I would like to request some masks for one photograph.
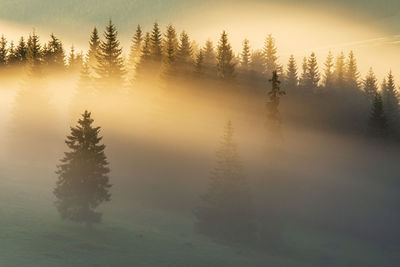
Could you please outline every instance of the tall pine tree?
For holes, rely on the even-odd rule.
[[[97,28],[95,27],[92,32],[90,36],[89,45],[89,50],[87,54],[88,60],[87,58],[87,63],[91,73],[94,73],[96,69],[98,66],[98,60],[100,44],[100,39],[99,37]]]
[[[201,233],[225,242],[250,242],[254,240],[257,230],[253,210],[252,201],[247,182],[243,174],[239,156],[237,150],[237,146],[233,139],[234,130],[231,122],[229,121],[225,128],[220,147],[216,153],[216,165],[212,173],[210,182],[207,193],[201,197],[202,203],[195,211],[195,215],[197,219],[195,226],[197,231]]]
[[[276,70],[274,71],[270,80],[271,84],[271,89],[268,93],[268,99],[266,104],[267,112],[267,125],[271,133],[276,136],[281,136],[281,128],[282,120],[279,108],[281,96],[287,94],[280,88],[280,84],[279,77]]]
[[[104,40],[100,42],[99,50],[97,58],[98,64],[96,70],[99,80],[99,86],[103,89],[112,88],[116,89],[122,86],[125,72],[123,62],[122,53],[122,49],[119,40],[117,39],[118,33],[114,25],[110,19],[109,24],[108,24],[104,33]]]
[[[58,178],[54,192],[57,199],[56,206],[62,218],[68,220],[86,224],[89,229],[93,224],[101,221],[101,213],[94,211],[103,202],[110,201],[111,195],[109,191],[111,187],[108,175],[109,171],[107,159],[104,151],[106,146],[100,143],[103,137],[99,137],[100,127],[93,127],[93,120],[90,113],[85,111],[78,123],[77,127],[71,127],[71,134],[67,138],[66,143],[70,151],[66,153],[57,169]]]
[[[159,26],[160,25],[156,22],[155,22],[152,29],[151,36],[150,41],[151,39],[150,47],[151,55],[153,60],[157,62],[161,62],[162,58],[162,35]]]
[[[250,45],[248,38],[243,41],[243,49],[242,49],[240,65],[242,69],[246,71],[247,70],[249,69],[251,56]]]
[[[391,130],[398,131],[398,129],[400,125],[400,111],[399,106],[398,93],[395,85],[394,78],[394,77],[391,70],[387,76],[387,80],[382,92],[384,112],[387,118],[388,124],[389,125],[390,125]]]
[[[291,55],[288,62],[286,74],[285,79],[285,88],[293,90],[294,89],[297,87],[298,83],[297,65],[295,59],[293,55]]]
[[[234,78],[235,74],[235,68],[234,57],[231,46],[229,42],[227,33],[224,30],[223,32],[220,39],[217,50],[217,70],[218,76],[222,79],[227,80],[231,80]]]
[[[384,112],[383,103],[382,97],[379,92],[375,92],[374,98],[372,104],[371,114],[370,115],[368,124],[371,135],[378,137],[382,137],[386,136],[387,132],[388,125],[387,124],[387,120]]]
[[[329,51],[328,55],[324,64],[324,69],[323,82],[323,86],[326,88],[330,88],[333,86],[334,80],[334,59],[333,55],[331,51]]]
[[[268,79],[271,79],[273,71],[278,71],[279,73],[280,67],[277,61],[278,59],[277,52],[277,48],[275,43],[275,39],[273,38],[271,34],[269,34],[266,39],[264,47],[265,65],[265,72],[266,74]]]
[[[368,99],[371,104],[373,100],[376,100],[376,94],[378,90],[377,79],[372,69],[373,68],[370,68],[368,73],[363,81],[363,90]]]
[[[143,33],[140,25],[137,25],[136,31],[135,34],[132,39],[130,49],[128,64],[128,69],[132,71],[135,70],[136,65],[140,59],[141,52],[143,41]]]

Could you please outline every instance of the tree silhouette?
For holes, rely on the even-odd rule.
[[[275,43],[275,39],[273,38],[271,34],[269,34],[266,39],[264,47],[265,65],[265,72],[267,76],[268,79],[271,79],[273,71],[280,71],[280,67],[277,61],[278,59],[277,52],[277,48]]]
[[[316,89],[317,89],[320,79],[320,75],[318,69],[318,65],[316,56],[314,52],[313,52],[308,59],[307,64],[307,69],[305,86],[310,90],[313,91]]]
[[[352,90],[358,90],[359,88],[359,78],[360,74],[359,74],[355,57],[353,51],[350,51],[347,62],[346,63],[345,76],[344,76],[347,87]]]
[[[331,51],[329,51],[328,55],[324,64],[324,69],[323,82],[322,81],[324,87],[326,88],[330,88],[333,86],[334,82],[334,59],[333,55]]]
[[[118,33],[116,29],[111,20],[110,20],[105,30],[104,35],[105,40],[101,41],[99,48],[99,52],[97,57],[98,65],[96,69],[97,74],[100,88],[104,90],[110,88],[117,89],[122,86],[123,82],[123,76],[125,73],[122,56],[122,48],[120,48],[120,43],[117,38]]]
[[[282,119],[279,110],[280,100],[281,96],[285,95],[285,92],[281,90],[280,85],[279,77],[277,73],[277,71],[274,71],[270,80],[272,87],[270,91],[268,93],[268,100],[266,104],[267,110],[267,125],[271,132],[275,135],[281,135],[281,127]]]
[[[253,212],[252,202],[247,182],[243,174],[237,149],[237,146],[233,139],[234,130],[230,121],[226,125],[220,146],[216,153],[216,165],[211,175],[211,180],[206,194],[202,196],[202,205],[195,210],[195,215],[197,219],[195,226],[196,230],[201,233],[222,241],[233,242],[248,242],[254,240],[257,231]]]
[[[45,49],[43,49],[44,51],[44,63],[48,65],[47,66],[58,69],[63,69],[65,66],[65,54],[62,43],[54,34],[51,34],[50,39]]]
[[[88,58],[87,62],[89,69],[90,67],[90,72],[94,73],[98,65],[98,59],[97,59],[99,55],[100,41],[97,28],[95,27],[92,32],[90,36],[89,45],[89,49],[87,54]]]
[[[288,62],[286,74],[285,79],[285,88],[294,89],[296,88],[298,84],[298,80],[297,67],[295,59],[293,55],[291,55]]]
[[[378,137],[382,137],[386,136],[387,132],[387,121],[384,113],[383,104],[382,98],[379,92],[375,92],[374,100],[373,101],[371,113],[369,119],[369,123],[370,133],[374,136]]]
[[[234,57],[231,46],[228,40],[228,36],[226,32],[224,31],[222,32],[217,51],[217,72],[219,77],[225,80],[231,80],[234,78],[235,74],[235,64],[234,61],[233,63]]]
[[[66,153],[57,169],[58,178],[54,192],[57,199],[56,206],[62,218],[81,223],[85,223],[89,229],[93,224],[101,221],[101,213],[94,211],[100,204],[106,201],[110,201],[111,195],[109,191],[111,187],[108,175],[109,171],[108,164],[105,153],[105,145],[100,144],[102,137],[99,137],[100,127],[92,127],[93,120],[90,113],[85,111],[78,123],[77,127],[71,127],[71,135],[67,137],[66,143],[70,151]]]
[[[371,67],[366,77],[363,81],[363,90],[367,97],[370,103],[371,103],[374,101],[376,101],[376,94],[378,90],[377,79],[372,69]],[[379,97],[381,98],[380,94]]]
[[[387,77],[387,80],[382,91],[383,95],[382,94],[383,102],[384,112],[387,118],[388,124],[391,128],[391,130],[398,131],[398,129],[400,122],[400,115],[398,95],[396,88],[392,71],[390,71]]]
[[[3,66],[3,67],[7,65],[7,58],[8,56],[7,41],[3,34],[0,39],[0,67]]]
[[[136,65],[140,59],[141,52],[143,41],[143,34],[142,29],[140,25],[137,25],[136,31],[135,34],[132,39],[130,48],[128,64],[131,71],[131,72],[135,69]]]
[[[251,54],[249,40],[247,39],[246,38],[243,42],[243,47],[241,55],[241,60],[240,62],[241,66],[244,70],[248,70],[250,64]]]
[[[335,88],[344,90],[345,84],[345,57],[343,52],[341,52],[337,58],[336,61],[335,65],[334,76]]]
[[[162,58],[162,35],[159,26],[160,25],[156,22],[155,22],[152,30],[150,40],[151,40],[150,44],[150,48],[152,59],[157,62],[161,62]]]

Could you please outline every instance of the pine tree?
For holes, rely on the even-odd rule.
[[[208,39],[205,44],[205,46],[203,50],[204,52],[204,63],[209,66],[215,66],[216,61],[216,57],[214,49],[214,46],[212,41]]]
[[[242,171],[236,144],[233,139],[234,131],[230,120],[225,128],[220,147],[216,153],[216,165],[211,175],[211,181],[206,194],[202,196],[202,205],[195,210],[195,215],[197,219],[195,226],[197,231],[205,235],[216,238],[222,241],[235,242],[250,242],[254,240],[257,231],[254,217],[251,197],[247,183]]]
[[[44,50],[44,63],[53,68],[57,68],[61,69],[65,67],[65,63],[64,58],[65,60],[65,55],[62,43],[54,34],[51,34],[50,39],[46,47],[47,48],[42,50]]]
[[[68,69],[72,71],[80,70],[80,69],[82,62],[80,59],[80,57],[75,53],[75,49],[73,44],[71,47],[70,53],[68,57]]]
[[[3,34],[0,39],[0,67],[3,67],[7,65],[7,58],[8,56],[7,41]]]
[[[345,57],[343,52],[342,51],[338,57],[337,57],[335,65],[334,78],[335,87],[339,89],[343,89],[345,86],[345,70],[346,72],[345,65]]]
[[[233,61],[234,57],[231,46],[228,40],[228,36],[226,32],[224,31],[222,32],[217,51],[217,72],[219,77],[225,80],[231,80],[234,78],[235,74],[235,65]]]
[[[134,70],[140,58],[143,40],[143,33],[140,25],[137,25],[137,26],[135,34],[132,39],[132,43],[130,47],[129,60],[128,59],[129,69]]]
[[[18,63],[18,57],[16,53],[16,48],[13,41],[10,42],[10,47],[8,51],[8,55],[7,64],[14,66],[14,65]]]
[[[200,76],[204,74],[204,54],[202,50],[201,49],[196,58],[195,65],[195,73]]]
[[[27,46],[23,37],[21,37],[15,52],[17,58],[18,64],[24,64],[27,62],[27,58],[28,50]]]
[[[99,137],[100,127],[92,127],[93,120],[90,113],[85,111],[78,123],[77,127],[71,127],[71,135],[67,137],[66,143],[70,151],[66,153],[57,169],[58,179],[54,193],[57,199],[56,206],[62,218],[64,219],[86,224],[88,228],[91,228],[92,224],[101,222],[101,213],[94,211],[103,202],[110,201],[111,195],[109,191],[111,187],[108,175],[109,171],[108,164],[105,153],[105,145],[100,144],[102,137]]]
[[[147,32],[144,39],[143,44],[141,51],[141,55],[139,60],[136,66],[136,71],[135,75],[136,79],[141,79],[146,75],[149,70],[151,66],[151,40],[150,33]]]
[[[269,83],[270,81],[272,86],[271,91],[268,92],[268,100],[266,104],[267,110],[267,125],[269,129],[270,129],[272,134],[277,135],[281,135],[281,127],[282,121],[281,116],[279,110],[280,100],[281,96],[285,95],[285,92],[281,90],[280,85],[279,77],[277,73],[277,71],[273,71],[272,77],[269,81]]]
[[[305,57],[303,58],[302,67],[302,72],[301,76],[299,80],[299,86],[304,89],[307,85],[308,77],[307,78],[308,69],[307,58]]]
[[[191,63],[192,55],[193,52],[192,49],[189,36],[188,35],[185,31],[183,31],[180,36],[179,46],[178,47],[177,58],[180,64],[186,64]]]
[[[287,88],[294,89],[297,87],[298,83],[297,65],[295,59],[293,55],[291,55],[288,62],[285,80],[285,87]]]
[[[270,33],[266,39],[264,47],[264,54],[266,63],[265,64],[265,72],[267,75],[267,79],[271,79],[273,71],[279,71],[280,67],[277,61],[278,59],[277,52],[277,48],[275,43],[275,39],[273,38],[271,34]]]
[[[352,50],[349,54],[348,59],[346,63],[345,74],[344,76],[347,87],[350,89],[356,90],[359,89],[359,79],[360,75],[358,71],[356,60],[353,52]]]
[[[177,53],[178,49],[178,40],[176,31],[173,25],[169,24],[167,27],[163,46],[164,50],[165,57],[164,58],[164,68],[163,72],[164,76],[170,77],[170,76],[175,74],[176,70]]]
[[[307,62],[307,68],[306,83],[307,89],[312,90],[312,91],[316,89],[317,89],[319,81],[320,81],[320,75],[318,69],[318,65],[316,56],[314,52],[310,55],[310,56]]]
[[[37,75],[41,74],[42,56],[42,52],[39,37],[34,31],[33,34],[30,35],[28,39],[27,46],[27,59],[29,63],[30,67],[30,70],[32,74]]]
[[[153,26],[153,29],[151,35],[151,39],[150,37],[151,43],[150,48],[152,59],[157,62],[161,62],[162,58],[162,35],[160,30],[159,25],[156,21]]]
[[[241,55],[241,60],[240,62],[241,66],[244,70],[248,70],[250,63],[251,53],[250,49],[249,40],[247,39],[246,38],[243,42],[243,47]]]
[[[367,97],[370,103],[372,103],[372,101],[376,100],[376,94],[378,91],[377,79],[372,69],[373,68],[370,68],[368,73],[363,81],[363,90]],[[380,98],[382,97],[380,96],[379,96]]]
[[[123,63],[122,52],[122,48],[120,48],[120,43],[117,38],[118,34],[116,29],[111,20],[110,20],[105,30],[104,35],[105,40],[101,41],[99,48],[97,59],[98,63],[98,68],[97,66],[96,71],[98,78],[99,84],[102,89],[117,88],[121,87],[123,83],[123,77],[125,73]]]
[[[370,131],[373,136],[384,137],[387,133],[387,120],[385,116],[383,105],[383,101],[381,96],[379,92],[375,91],[374,99],[373,100],[371,113],[369,119],[369,124],[368,124]]]
[[[392,71],[390,71],[387,77],[387,80],[383,91],[383,102],[384,112],[386,116],[388,121],[388,125],[394,130],[395,130],[399,127],[400,121],[400,112],[399,107],[398,92],[397,92]]]
[[[89,66],[91,72],[94,72],[98,66],[98,60],[100,44],[100,39],[98,33],[98,31],[96,27],[95,26],[90,36],[89,45],[89,50],[87,54],[88,60],[87,59],[88,68]]]
[[[332,54],[330,50],[324,65],[325,66],[323,78],[323,84],[325,88],[330,88],[333,86],[334,80],[334,63],[334,59]]]
[[[265,63],[265,59],[263,51],[257,50],[251,54],[250,69],[253,73],[260,73],[258,74],[264,73]]]

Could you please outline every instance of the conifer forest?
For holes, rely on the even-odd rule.
[[[261,266],[400,266],[400,22],[400,4],[395,0],[372,1],[292,0],[208,1],[126,1],[0,0],[0,266],[140,266],[224,267]]]

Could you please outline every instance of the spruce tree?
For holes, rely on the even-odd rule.
[[[337,58],[336,60],[334,74],[334,80],[335,88],[339,89],[343,89],[345,86],[345,70],[346,72],[345,65],[345,57],[343,52],[341,52]]]
[[[143,41],[143,33],[140,25],[137,25],[137,26],[135,34],[132,39],[130,49],[128,63],[128,69],[132,71],[134,71],[137,64],[140,58],[142,45]]]
[[[98,66],[98,60],[100,44],[100,39],[98,33],[98,31],[96,27],[95,26],[90,36],[89,45],[89,49],[87,55],[88,59],[87,60],[88,67],[89,67],[91,72],[94,72]]]
[[[27,59],[29,63],[31,73],[35,75],[40,75],[41,73],[42,57],[42,51],[39,39],[39,36],[34,32],[29,36],[27,44]]]
[[[54,34],[51,34],[50,39],[46,47],[47,48],[42,50],[44,50],[44,63],[53,68],[56,68],[61,69],[65,67],[65,54],[62,43]]]
[[[7,64],[10,65],[14,66],[14,65],[18,64],[18,57],[16,52],[16,48],[13,41],[10,42],[10,47],[8,51],[8,55]]]
[[[150,46],[151,56],[153,60],[157,62],[161,62],[162,58],[162,35],[160,30],[159,25],[156,21],[153,26],[153,30],[152,31],[150,40],[151,40]]]
[[[307,75],[308,71],[308,69],[307,58],[305,57],[303,58],[302,67],[302,72],[299,81],[299,86],[304,89],[306,88],[308,79]]]
[[[293,55],[291,55],[288,62],[286,74],[285,79],[285,87],[289,89],[294,89],[297,87],[298,83],[297,65],[295,59]]]
[[[178,50],[178,40],[176,31],[173,25],[169,24],[167,27],[163,46],[164,50],[165,57],[164,58],[164,68],[163,73],[165,76],[169,76],[173,75],[176,71],[177,52]]]
[[[267,75],[267,79],[271,79],[273,71],[279,71],[280,67],[277,61],[278,59],[277,52],[277,48],[275,43],[275,39],[273,38],[271,34],[269,34],[266,39],[264,47],[265,65],[265,72]]]
[[[388,121],[388,125],[390,125],[391,129],[397,131],[400,125],[400,111],[399,106],[398,93],[395,85],[394,78],[394,77],[391,70],[387,76],[387,80],[383,91],[383,102],[384,112],[386,116]]]
[[[345,79],[346,84],[348,88],[354,90],[358,90],[359,88],[359,79],[360,75],[358,71],[356,60],[353,51],[350,51],[346,64],[345,73],[344,77]]]
[[[241,55],[241,59],[240,64],[243,70],[248,70],[250,63],[251,53],[250,49],[249,40],[247,39],[246,38],[243,42],[243,47]]]
[[[17,58],[18,64],[24,64],[27,62],[27,58],[28,50],[27,46],[23,37],[21,37],[19,41],[18,45],[15,52]]]
[[[253,73],[257,73],[260,74],[264,73],[265,63],[265,59],[263,51],[257,50],[251,54],[250,69]]]
[[[195,74],[199,75],[200,76],[204,74],[204,54],[202,50],[201,49],[196,58],[195,65]]]
[[[286,94],[285,91],[281,90],[280,85],[279,77],[276,70],[274,71],[270,80],[271,84],[271,89],[268,93],[268,99],[266,104],[267,110],[267,125],[273,135],[281,136],[281,128],[282,120],[281,115],[279,111],[280,100],[282,96]]]
[[[307,67],[306,84],[307,89],[313,91],[316,89],[317,89],[319,81],[320,81],[320,75],[318,69],[318,65],[316,56],[314,52],[312,52],[312,53],[308,59],[307,63]]]
[[[118,38],[118,33],[114,25],[110,19],[110,21],[105,30],[104,35],[104,40],[102,40],[100,44],[97,58],[98,64],[96,71],[98,77],[99,85],[102,89],[109,89],[110,87],[115,89],[121,87],[123,83],[123,77],[125,73],[123,64],[122,51]]]
[[[99,135],[100,127],[93,127],[93,120],[90,113],[85,111],[78,123],[77,127],[71,127],[71,134],[67,138],[66,143],[70,151],[66,152],[57,170],[58,180],[54,192],[57,199],[56,206],[62,218],[68,220],[80,223],[85,223],[89,229],[95,223],[101,222],[101,213],[94,211],[103,202],[110,201],[111,195],[109,191],[111,187],[108,175],[109,171],[108,164],[105,153],[105,145],[100,143],[102,139]]]
[[[370,68],[368,73],[363,81],[363,90],[369,101],[371,103],[375,100],[377,91],[378,91],[377,79],[372,69],[373,68]]]
[[[375,91],[374,99],[373,100],[371,113],[369,118],[369,122],[368,124],[370,132],[373,136],[380,137],[384,137],[387,133],[387,120],[384,111],[382,98],[379,92]]]
[[[226,32],[224,31],[222,32],[217,51],[217,70],[218,76],[222,79],[227,80],[231,80],[234,78],[235,74],[235,68],[234,57],[231,46],[228,40],[228,36]]]
[[[0,67],[3,67],[7,65],[7,58],[8,56],[7,41],[3,34],[0,39]]]
[[[68,58],[68,69],[71,71],[75,71],[80,70],[80,68],[82,64],[82,58],[78,55],[75,52],[74,44],[73,46],[72,44]]]
[[[257,231],[255,221],[251,197],[247,183],[243,174],[239,156],[237,150],[237,146],[233,139],[234,130],[230,120],[226,125],[220,146],[216,153],[216,165],[211,175],[211,180],[206,194],[202,196],[202,204],[195,210],[195,214],[197,221],[195,225],[196,230],[200,233],[225,242],[250,242],[254,240]]]
[[[139,60],[137,64],[136,65],[136,70],[135,75],[136,79],[142,79],[147,73],[150,70],[151,66],[151,38],[150,33],[147,32],[144,39],[143,44],[141,51],[141,55]]]
[[[190,39],[188,35],[185,31],[183,31],[180,36],[179,44],[178,48],[177,57],[179,63],[184,65],[187,64],[191,63],[192,55],[193,51],[191,46]]]
[[[324,64],[324,67],[323,84],[325,88],[330,88],[333,86],[334,80],[334,59],[331,51],[329,51],[327,58]]]
[[[216,56],[215,54],[213,42],[209,39],[208,39],[205,44],[205,46],[203,50],[204,52],[204,63],[209,66],[214,66],[216,62]]]

